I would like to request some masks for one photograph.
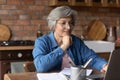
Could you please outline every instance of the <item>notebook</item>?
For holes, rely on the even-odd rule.
[[[120,49],[116,49],[118,50],[114,50],[111,54],[109,59],[108,64],[109,65],[106,73],[105,72],[105,76],[103,80],[120,80]]]

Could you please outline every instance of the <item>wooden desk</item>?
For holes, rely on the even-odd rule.
[[[4,75],[4,80],[38,80],[38,78],[37,78],[37,73],[36,72],[12,73],[12,74],[6,74]],[[97,76],[99,75],[99,76],[103,76],[103,75],[99,74],[99,72],[95,72]],[[103,78],[101,77],[101,79],[98,80],[103,80]],[[93,74],[94,77],[94,74]],[[93,72],[94,73],[94,72]],[[97,74],[98,74],[98,75]],[[99,78],[100,78],[100,77]]]
[[[37,74],[36,72],[26,72],[24,73],[19,73],[9,74],[5,74],[4,76],[4,80],[38,80],[36,73]]]
[[[9,73],[12,72],[11,67],[11,63],[14,62],[22,62],[29,61],[33,61],[33,54],[32,56],[33,45],[29,45],[31,46],[27,45],[25,46],[0,46],[0,80],[3,80],[3,77],[5,73]]]

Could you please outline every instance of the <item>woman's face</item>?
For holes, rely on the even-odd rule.
[[[73,23],[71,17],[65,17],[63,18],[59,18],[61,19],[57,20],[54,28],[54,33],[58,35],[60,37],[62,37],[66,35],[71,35],[71,32],[73,28]]]

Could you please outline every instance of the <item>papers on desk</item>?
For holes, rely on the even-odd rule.
[[[66,76],[64,75],[69,75],[70,76],[71,75],[70,70],[70,68],[64,68],[63,70],[57,73],[37,73],[38,80],[68,80]],[[86,75],[88,76],[92,73],[92,69],[87,69]]]
[[[60,73],[67,75],[71,75],[70,70],[70,68],[64,68]],[[92,72],[94,70],[90,69],[86,69],[86,76],[89,76]]]
[[[67,80],[67,78],[63,75],[65,74],[57,73],[39,73],[37,74],[38,80]]]
[[[66,75],[71,75],[70,68],[65,68],[61,71],[59,72]]]

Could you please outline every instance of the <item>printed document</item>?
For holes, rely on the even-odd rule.
[[[37,73],[38,80],[69,80],[67,79],[71,77],[66,77],[66,75],[69,76],[71,75],[70,70],[70,68],[64,68],[63,70],[57,73],[58,72],[54,73]],[[88,76],[92,73],[92,69],[87,69],[86,72],[87,77]]]
[[[67,80],[67,79],[64,74],[58,73],[39,73],[37,74],[38,80]]]

